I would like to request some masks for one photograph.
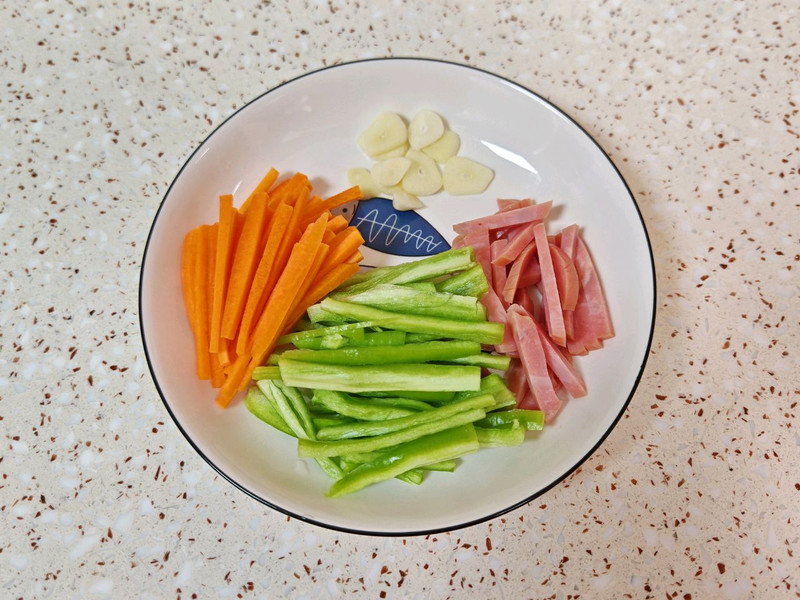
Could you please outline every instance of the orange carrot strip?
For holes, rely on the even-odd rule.
[[[234,339],[238,333],[242,315],[246,304],[247,298],[263,248],[264,237],[263,232],[266,225],[266,215],[267,195],[260,191],[255,197],[250,209],[245,216],[241,235],[238,241],[232,265],[221,325],[221,337],[229,339]]]
[[[230,269],[230,257],[236,217],[236,212],[233,206],[233,195],[222,195],[219,201],[219,224],[213,287],[213,299],[211,311],[211,327],[209,341],[209,348],[211,352],[220,352],[220,334],[222,315]]]
[[[239,209],[241,213],[246,214],[256,195],[260,193],[266,193],[276,180],[279,175],[278,171],[273,168],[271,168],[244,202]]]
[[[281,333],[286,333],[292,330],[296,324],[298,318],[292,319],[293,314],[298,305],[304,297],[306,293],[316,280],[321,268],[330,250],[330,246],[324,243],[320,244],[313,262],[296,293],[294,302],[288,312],[281,329]],[[306,307],[303,312],[308,308]]]
[[[326,228],[336,234],[340,232],[345,229],[348,225],[348,220],[341,215],[337,215],[328,221]]]
[[[304,214],[304,221],[313,221],[325,210],[323,207],[323,199],[317,195],[313,195],[308,199]]]
[[[321,271],[323,275],[337,265],[341,263],[359,249],[364,240],[360,232],[354,227],[350,227],[337,234],[331,245],[331,249]]]
[[[194,282],[196,261],[198,257],[198,236],[202,234],[201,228],[198,227],[189,231],[184,238],[182,247],[181,270],[181,284],[184,303],[188,319],[193,334],[196,338],[198,325],[197,320],[198,315],[196,307],[197,300],[194,295]]]
[[[235,363],[233,363],[228,371],[226,379],[220,390],[216,399],[216,403],[223,408],[227,406],[239,390],[242,381],[247,382],[252,371],[249,367],[250,358],[246,353],[238,356]]]
[[[208,248],[206,230],[208,226],[204,225],[194,229],[187,235],[184,247],[183,271],[185,276],[182,280],[188,314],[195,341],[196,366],[198,378],[202,380],[208,380],[211,376],[211,370],[208,349],[208,333],[206,287],[206,276]]]
[[[219,363],[227,375],[227,368],[235,361],[236,357],[235,346],[233,341],[226,338],[220,338],[220,350],[218,354]]]
[[[280,200],[285,202],[290,205],[294,205],[296,200],[302,195],[303,191],[307,197],[310,187],[308,177],[302,173],[296,173],[295,175],[277,185],[274,190],[270,192],[270,196],[278,196]]]
[[[206,311],[205,319],[207,332],[210,332],[211,322],[211,308],[213,300],[213,287],[216,259],[216,252],[219,224],[215,223],[207,229],[207,238],[208,250],[205,289]],[[220,365],[218,354],[209,352],[209,359],[211,374],[211,385],[218,389],[224,382],[224,374]]]
[[[307,188],[301,188],[292,208],[292,214],[283,234],[280,245],[276,253],[275,260],[275,265],[270,274],[269,279],[266,285],[266,290],[272,290],[281,274],[288,260],[294,245],[300,237],[303,229],[299,229],[300,219],[304,211],[304,207],[308,196],[308,192]]]
[[[335,239],[336,235],[334,232],[330,231],[330,229],[326,228],[323,234],[323,243],[329,244]]]
[[[313,263],[320,245],[327,220],[324,214],[319,219],[307,228],[297,244],[293,248],[289,259],[279,278],[255,329],[250,355],[261,363],[271,351],[282,329],[282,325],[295,301],[298,289],[297,282],[301,280],[308,271]]]
[[[195,324],[196,312],[195,308],[196,300],[193,295],[193,284],[195,260],[197,257],[198,235],[202,234],[200,226],[189,231],[184,238],[182,249],[181,270],[181,281],[183,297],[186,311],[192,328],[195,329]]]
[[[322,210],[331,210],[344,204],[354,201],[363,199],[363,194],[359,187],[360,186],[354,186],[324,200]]]
[[[364,258],[362,253],[358,250],[357,250],[352,254],[348,257],[348,258],[344,260],[344,263],[360,263],[363,259]]]
[[[318,278],[317,280],[305,294],[301,301],[297,303],[293,312],[287,321],[296,323],[309,307],[322,299],[330,293],[359,270],[359,265],[352,263],[345,263],[336,266],[327,273]]]
[[[239,334],[236,349],[238,354],[245,354],[257,316],[261,314],[269,296],[270,290],[266,285],[271,277],[272,271],[277,269],[276,256],[292,215],[292,207],[286,204],[280,204],[276,210],[269,225],[269,230],[264,248],[252,282],[241,321]]]

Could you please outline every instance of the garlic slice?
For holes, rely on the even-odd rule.
[[[408,139],[410,147],[415,150],[419,150],[426,146],[430,145],[441,137],[445,130],[444,124],[440,116],[436,113],[430,110],[420,110],[413,118],[410,123],[408,130]]]
[[[381,186],[390,187],[399,184],[403,177],[411,166],[411,161],[407,158],[401,156],[396,158],[390,158],[379,162],[374,165],[371,170],[371,176],[376,183]]]
[[[379,114],[377,118],[371,123],[358,139],[358,146],[370,157],[387,152],[405,143],[408,137],[408,130],[405,123],[399,115],[392,112],[386,111]]]
[[[350,184],[359,186],[364,198],[367,199],[381,196],[382,192],[381,188],[374,180],[369,170],[365,168],[352,168],[347,171],[347,177]]]
[[[470,195],[482,193],[493,179],[494,173],[491,169],[470,159],[454,156],[447,160],[444,164],[442,180],[445,191],[452,195]]]
[[[418,209],[424,206],[423,202],[416,196],[407,192],[403,188],[398,186],[393,189],[392,199],[393,207],[399,211],[404,211]]]
[[[422,148],[422,151],[438,163],[444,163],[450,158],[458,154],[460,147],[460,136],[451,130],[446,130],[440,138],[434,142]]]
[[[421,151],[412,149],[406,154],[406,158],[410,160],[411,164],[408,170],[401,181],[401,185],[404,190],[417,196],[426,196],[434,194],[440,190],[442,186],[442,177],[438,167],[435,161]]]

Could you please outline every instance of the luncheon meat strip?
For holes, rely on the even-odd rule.
[[[547,315],[547,323],[550,336],[559,346],[566,346],[566,335],[557,282],[544,225],[540,223],[534,226],[534,237],[541,270],[541,290],[546,299],[545,307]]]
[[[552,206],[552,201],[548,201],[543,203],[510,210],[506,212],[502,212],[457,224],[452,227],[457,234],[465,235],[479,229],[494,230],[537,221],[542,221],[549,213]]]
[[[533,225],[526,225],[514,236],[512,240],[497,257],[493,257],[492,262],[494,265],[503,266],[510,264],[521,254],[528,244],[532,241],[534,236],[533,231]]]
[[[610,316],[598,275],[595,268],[587,247],[581,237],[577,236],[576,242],[575,263],[580,280],[581,287],[584,291],[589,307],[589,313],[592,317],[597,337],[601,340],[610,338],[614,336],[614,331]]]
[[[507,279],[507,271],[505,266],[494,264],[494,258],[502,253],[508,244],[507,239],[498,239],[491,243],[491,254],[492,262],[491,266],[492,274],[492,281],[494,289],[503,302],[506,309],[510,302],[503,297],[503,291],[506,285]]]
[[[532,391],[538,406],[545,414],[545,421],[551,421],[559,411],[561,405],[561,401],[554,389],[548,370],[545,352],[536,325],[531,317],[525,313],[518,305],[512,305],[508,310],[509,321],[525,372],[529,387]]]
[[[513,262],[508,274],[507,279],[502,294],[503,299],[510,304],[513,301],[516,290],[520,287],[519,282],[522,274],[526,269],[531,258],[536,251],[536,245],[531,241],[520,254],[518,258]]]

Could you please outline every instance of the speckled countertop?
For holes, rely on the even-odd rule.
[[[800,169],[800,13],[797,2],[544,2],[531,9],[514,2],[457,4],[383,2],[220,2],[200,10],[185,2],[10,2],[0,4],[0,474],[0,596],[4,598],[525,598],[792,598],[800,596],[800,434],[798,430]],[[334,62],[389,55],[441,57],[491,70],[534,89],[573,116],[609,152],[630,185],[649,229],[658,271],[658,318],[647,372],[626,414],[601,449],[572,476],[530,505],[482,525],[431,537],[375,538],[339,534],[287,518],[253,501],[220,478],[197,456],[170,420],[145,367],[137,318],[137,287],[143,244],[162,195],[191,150],[232,111],[281,81]]]

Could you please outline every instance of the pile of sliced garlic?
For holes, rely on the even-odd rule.
[[[483,193],[493,179],[494,173],[491,169],[470,159],[457,156],[461,143],[458,134],[446,128],[442,118],[432,110],[420,110],[407,125],[402,117],[395,112],[383,112],[371,123],[358,139],[359,148],[370,158],[377,161],[371,169],[353,168],[347,172],[351,185],[358,185],[366,198],[387,195],[391,196],[394,208],[398,210],[411,210],[425,206],[418,197],[432,195],[442,190],[451,195],[470,195]]]

